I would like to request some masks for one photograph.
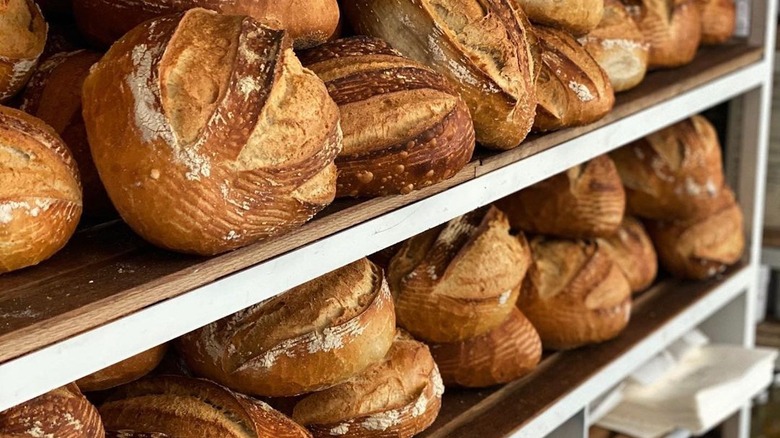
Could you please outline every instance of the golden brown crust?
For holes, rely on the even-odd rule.
[[[589,344],[602,342],[616,337],[626,326],[630,318],[631,302],[631,291],[628,282],[618,267],[596,241],[557,240],[538,237],[529,242],[534,260],[525,279],[517,306],[526,315],[538,332],[546,349],[569,349]]]
[[[642,291],[651,285],[656,277],[658,266],[657,255],[653,244],[644,227],[640,221],[630,216],[626,216],[617,232],[613,235],[599,240],[600,247],[609,254],[627,279],[634,293]]]
[[[649,62],[649,68],[663,68],[676,67],[690,63],[694,58],[701,39],[701,16],[695,0],[622,0],[630,14],[635,21],[644,35],[650,47]]]
[[[76,160],[84,192],[84,216],[99,219],[112,218],[116,213],[106,193],[92,159],[82,115],[81,94],[82,85],[89,72],[90,67],[101,59],[101,54],[94,52],[81,50],[73,52],[55,54],[41,63],[31,78],[23,93],[20,109],[39,118],[50,125],[63,139]]]
[[[398,324],[419,339],[431,342],[457,342],[488,332],[504,322],[511,312],[517,299],[520,284],[530,263],[529,246],[523,236],[516,237],[509,234],[509,225],[504,214],[494,207],[474,211],[412,238],[405,243],[391,261],[388,270],[388,277],[395,300]]]
[[[82,391],[87,392],[105,390],[134,381],[144,376],[153,370],[162,360],[167,350],[167,344],[164,344],[145,351],[97,372],[79,379],[76,383]]]
[[[284,32],[268,28],[247,17],[219,15],[199,8],[145,23],[122,38],[92,70],[84,85],[84,117],[95,163],[117,211],[134,230],[153,244],[177,251],[207,255],[226,251],[299,227],[334,199],[337,174],[333,162],[342,147],[338,108],[328,95],[324,85],[313,73],[301,67]],[[127,86],[116,87],[118,79]]]
[[[390,347],[395,333],[395,315],[392,298],[381,270],[366,260],[366,258],[313,280],[278,296],[183,336],[178,343],[179,351],[191,369],[197,373],[245,393],[275,397],[290,396],[323,389],[345,381],[372,363],[382,358]]]
[[[644,78],[648,67],[649,55],[649,47],[643,34],[620,0],[604,0],[604,16],[596,28],[578,40],[606,73],[615,92],[627,90],[639,84]]]
[[[466,105],[443,76],[414,61],[404,58],[382,41],[371,37],[353,37],[330,42],[300,54],[301,61],[324,80],[331,96],[340,107],[342,128],[344,133],[344,148],[336,161],[339,171],[337,196],[381,196],[410,192],[452,177],[470,161],[475,143],[473,125]]]
[[[536,84],[537,109],[534,124],[534,131],[548,131],[591,123],[605,116],[614,106],[615,96],[608,76],[588,52],[572,37],[564,31],[542,26],[538,26],[535,30],[539,38],[541,53],[541,72]]]
[[[706,217],[687,221],[668,222],[654,221],[647,221],[648,230],[656,246],[661,264],[667,271],[680,278],[700,280],[712,277],[724,271],[729,266],[738,262],[744,252],[745,242],[742,211],[735,201],[730,189],[726,189],[723,196],[726,200],[717,203],[722,206]]]
[[[706,118],[695,116],[654,133],[611,153],[626,190],[628,211],[632,214],[644,218],[660,220],[687,219],[709,215],[718,207],[717,200],[725,189],[720,146],[715,129]]]
[[[736,25],[736,8],[734,0],[696,0],[701,12],[702,38],[701,42],[708,45],[721,44],[727,41],[734,33]]]
[[[344,383],[306,397],[296,404],[293,414],[295,420],[309,428],[316,437],[344,436],[365,438],[372,437],[411,437],[421,432],[431,425],[438,414],[444,389],[438,369],[427,346],[400,332],[384,359],[373,364],[361,373]]]
[[[336,34],[339,18],[339,8],[336,0],[254,0],[250,1],[234,0],[73,0],[73,6],[77,23],[82,32],[95,44],[107,47],[138,25],[150,19],[199,7],[216,11],[223,14],[249,16],[272,27],[288,30],[296,48],[307,48],[324,42]]]
[[[344,12],[355,29],[361,33],[381,38],[405,55],[430,67],[447,77],[455,86],[469,108],[474,121],[477,141],[487,147],[497,149],[510,149],[519,145],[531,129],[536,102],[534,84],[539,70],[535,36],[523,12],[510,4],[509,0],[390,0],[359,0],[346,3]]]
[[[229,390],[207,380],[173,376],[161,376],[142,379],[116,389],[109,398],[99,409],[107,428],[114,431],[127,429],[146,434],[160,433],[179,438],[263,438],[269,436],[283,438],[303,438],[311,436],[302,427],[264,403]]]
[[[56,389],[34,399],[0,413],[0,436],[9,436],[15,438],[33,438],[46,437],[69,438],[104,438],[103,424],[97,410],[81,393],[74,383]]]
[[[621,222],[625,211],[626,197],[619,175],[612,160],[604,155],[547,179],[496,202],[496,206],[506,213],[512,227],[526,232],[576,238],[606,237],[616,232]]]
[[[40,56],[44,49],[48,27],[36,3],[32,0],[5,0],[0,3],[0,104],[12,97],[22,89],[32,74]]]
[[[509,382],[521,378],[535,369],[541,359],[542,345],[539,335],[533,326],[519,309],[515,308],[501,325],[482,335],[457,343],[431,345],[431,352],[440,370],[445,385],[481,388]]]
[[[40,120],[21,111],[0,106],[0,243],[0,273],[11,271],[37,264],[50,257],[65,245],[76,229],[82,210],[81,188],[75,163],[69,151],[53,129]]]
[[[575,35],[584,35],[596,27],[602,18],[605,9],[604,0],[567,0],[561,1],[539,0],[512,0],[526,13],[532,22],[562,29]]]

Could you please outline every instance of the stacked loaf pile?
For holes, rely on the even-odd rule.
[[[639,140],[612,153],[614,159],[626,190],[629,212],[644,219],[658,251],[660,261],[664,268],[677,277],[691,279],[705,279],[720,273],[740,259],[744,250],[743,215],[732,191],[725,182],[722,165],[721,149],[716,130],[708,120],[700,116],[695,116]]]

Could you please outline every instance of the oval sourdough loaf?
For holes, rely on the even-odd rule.
[[[663,68],[676,67],[690,63],[694,58],[701,39],[701,16],[695,0],[622,0],[627,7],[628,12],[637,23],[650,47],[649,62],[649,68]]]
[[[588,52],[570,35],[564,31],[548,27],[540,26],[535,29],[539,40],[541,51],[541,70],[536,86],[537,105],[534,129],[538,131],[548,131],[591,123],[605,116],[614,106],[615,96],[608,76]]]
[[[639,292],[650,286],[656,277],[658,264],[656,251],[650,238],[641,222],[634,217],[626,216],[617,232],[613,235],[599,240],[599,246],[608,253],[620,269],[630,284],[632,292]]]
[[[643,34],[620,0],[604,0],[604,15],[598,26],[579,40],[586,50],[602,68],[606,73],[615,92],[619,92],[635,87],[644,79],[648,67],[649,55],[649,47]]]
[[[82,50],[56,54],[42,62],[35,71],[23,93],[20,109],[39,118],[53,127],[65,142],[77,163],[84,193],[84,216],[99,219],[105,219],[116,215],[93,162],[82,115],[81,91],[83,82],[89,73],[90,67],[100,59],[101,55],[95,52]]]
[[[566,240],[537,237],[530,241],[532,255],[534,260],[525,279],[517,306],[526,315],[538,332],[546,349],[569,349],[614,338],[624,329],[630,319],[631,301],[631,292],[629,284],[619,268],[596,241],[586,241]]]
[[[534,83],[539,71],[538,55],[534,33],[523,12],[506,0],[485,2],[478,0],[355,0],[344,3],[344,12],[355,30],[361,33],[381,38],[403,54],[431,67],[451,80],[469,107],[474,121],[477,141],[487,147],[497,149],[510,149],[519,145],[530,131],[533,121],[536,102]]]
[[[734,0],[696,0],[701,11],[702,37],[702,44],[720,44],[726,42],[734,34],[736,25],[736,6]]]
[[[0,106],[0,243],[0,273],[35,265],[50,257],[65,245],[76,229],[82,210],[82,194],[76,164],[67,148],[53,129],[40,120],[21,111]]]
[[[208,438],[301,438],[310,437],[307,431],[287,417],[262,402],[231,391],[210,381],[177,376],[158,376],[143,379],[117,388],[99,408],[107,429],[114,431],[128,431],[121,434],[109,434],[113,436],[139,438],[143,437]]]
[[[501,325],[486,333],[461,342],[430,345],[431,352],[439,368],[445,385],[469,387],[486,387],[509,382],[521,378],[535,369],[541,359],[542,345],[539,335],[536,330],[519,309],[515,308]]]
[[[32,73],[45,46],[48,27],[36,3],[32,0],[5,0],[0,3],[0,104],[16,94],[22,89]]]
[[[612,160],[608,156],[604,155],[576,166],[500,200],[496,204],[507,216],[512,227],[528,232],[574,238],[606,237],[616,232],[622,220],[626,205],[626,197],[620,177]]]
[[[138,379],[149,373],[159,365],[166,353],[168,344],[163,344],[131,357],[99,371],[79,379],[76,383],[83,392],[100,391],[108,389],[128,383]]]
[[[398,325],[407,330],[419,339],[429,342],[458,342],[486,333],[504,322],[514,307],[522,280],[530,262],[529,247],[523,236],[516,237],[509,234],[509,225],[504,214],[494,207],[474,211],[412,238],[405,243],[391,261],[388,270],[388,277],[395,300]]]
[[[308,395],[295,405],[293,419],[310,429],[317,438],[340,436],[351,438],[393,437],[410,438],[428,428],[434,421],[439,413],[444,387],[437,367],[427,346],[414,340],[407,334],[399,333],[385,357],[349,380],[326,390]]]
[[[339,105],[344,136],[344,146],[336,161],[339,172],[337,196],[382,196],[413,191],[452,177],[469,162],[474,148],[474,130],[468,108],[455,90],[442,75],[416,62],[403,57],[381,40],[369,37],[352,37],[327,43],[299,54],[301,61],[324,81],[332,98]]]
[[[177,251],[207,255],[227,251],[300,226],[335,198],[336,170],[333,162],[342,147],[338,108],[329,96],[320,78],[301,66],[284,31],[270,29],[248,17],[222,15],[199,8],[147,22],[127,34],[94,66],[83,87],[83,112],[93,158],[113,204],[128,224],[143,237],[159,246]]]
[[[392,298],[381,270],[367,260],[362,259],[273,298],[183,336],[178,343],[180,353],[190,368],[196,373],[244,393],[275,397],[291,396],[327,388],[347,380],[384,357],[395,337],[395,315]]]
[[[101,418],[97,410],[81,393],[74,383],[49,392],[36,398],[0,413],[0,436],[12,438],[36,438],[45,437],[68,438],[103,438],[105,434]]]
[[[563,29],[575,35],[586,34],[597,26],[602,18],[605,9],[604,0],[510,0],[524,11],[532,22]]]
[[[95,44],[106,47],[110,45],[136,26],[150,19],[173,13],[183,12],[192,8],[204,8],[228,15],[238,15],[249,16],[271,27],[287,30],[294,41],[296,48],[306,48],[322,43],[336,33],[339,21],[339,11],[337,0],[73,0],[73,8],[77,23],[83,34]]]

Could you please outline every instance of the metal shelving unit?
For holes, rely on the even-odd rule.
[[[615,111],[600,122],[531,139],[516,150],[478,157],[451,180],[406,196],[337,204],[297,232],[210,259],[181,256],[158,250],[141,241],[118,222],[81,231],[61,254],[40,267],[0,277],[0,411],[225,316],[435,226],[717,104],[728,101],[734,109],[727,148],[742,157],[729,176],[745,212],[749,246],[744,263],[720,279],[704,283],[663,282],[640,298],[629,330],[612,343],[550,356],[530,377],[491,391],[453,392],[446,395],[442,415],[426,436],[500,436],[587,436],[587,405],[685,332],[700,324],[713,340],[752,346],[754,336],[753,317],[761,250],[762,212],[775,31],[775,1],[753,0],[751,35],[745,40],[725,47],[703,48],[694,64],[677,70],[653,72],[639,88],[619,96]],[[727,436],[748,437],[746,407],[728,423]],[[556,379],[556,372],[577,372],[576,379]],[[565,367],[578,361],[589,366]]]

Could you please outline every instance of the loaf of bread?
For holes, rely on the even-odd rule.
[[[575,238],[606,237],[616,232],[622,220],[626,204],[626,198],[620,177],[611,159],[605,155],[574,167],[502,199],[496,202],[496,206],[506,213],[512,227],[528,232]]]
[[[82,209],[82,194],[76,165],[68,149],[53,129],[40,120],[21,111],[0,106],[0,243],[0,273],[11,271],[34,265],[50,257],[64,246],[73,234],[79,221]]]
[[[83,392],[101,391],[134,381],[144,376],[153,370],[162,360],[167,350],[167,344],[164,344],[145,351],[92,374],[79,379],[76,383]]]
[[[336,186],[335,158],[342,148],[338,109],[319,77],[300,66],[285,32],[268,28],[248,17],[223,15],[197,8],[185,13],[152,20],[127,33],[92,69],[83,87],[83,114],[93,158],[110,198],[122,217],[136,232],[154,244],[175,251],[207,255],[227,251],[300,226],[334,199]]]
[[[297,403],[293,412],[293,419],[308,428],[316,438],[338,436],[353,438],[390,437],[407,438],[412,437],[429,427],[437,416],[441,406],[441,399],[444,389],[439,372],[427,346],[414,340],[407,334],[399,333],[384,359],[372,364],[366,370],[340,385],[307,396]]]
[[[487,2],[476,0],[355,0],[344,3],[344,12],[355,30],[361,33],[381,38],[405,55],[431,67],[451,80],[469,107],[473,118],[477,141],[484,146],[502,150],[514,148],[522,142],[532,127],[536,102],[534,83],[539,71],[539,57],[534,33],[522,11],[511,4],[512,0],[498,0]]]
[[[388,270],[388,278],[395,301],[398,324],[417,338],[429,342],[445,343],[461,341],[488,332],[503,323],[509,315],[516,302],[520,285],[530,263],[530,255],[528,245],[524,237],[510,235],[507,219],[498,209],[491,207],[474,211],[412,238],[405,243],[391,261]]]
[[[736,8],[734,0],[697,0],[701,13],[702,35],[701,43],[710,45],[715,44],[721,44],[725,42],[734,34],[736,25]]]
[[[49,437],[64,438],[104,438],[103,424],[97,410],[81,393],[74,383],[59,388],[5,411],[0,412],[0,437],[9,438],[45,438]]]
[[[83,82],[89,73],[90,67],[102,58],[99,53],[82,50],[73,52],[56,54],[40,64],[24,90],[20,109],[39,118],[50,125],[62,137],[77,163],[83,188],[84,216],[99,219],[110,218],[116,214],[100,179],[92,158],[82,115],[81,92]]]
[[[615,92],[627,90],[636,86],[644,79],[648,67],[649,53],[649,47],[643,34],[620,0],[604,0],[604,16],[596,28],[578,40],[606,73]]]
[[[335,35],[339,21],[339,11],[337,0],[253,0],[249,1],[237,0],[72,0],[76,20],[81,32],[95,44],[105,47],[109,46],[133,28],[150,19],[173,13],[183,12],[189,9],[198,7],[210,9],[226,15],[236,15],[249,16],[271,27],[287,30],[297,49],[318,45]]]
[[[520,378],[531,372],[540,362],[542,351],[542,344],[538,333],[522,312],[515,308],[501,325],[482,335],[461,342],[431,345],[431,352],[439,368],[445,385],[481,388],[509,382]]]
[[[706,118],[695,116],[649,135],[610,154],[617,167],[626,190],[628,211],[640,217],[661,220],[684,219],[709,215],[717,206],[715,201],[724,189],[724,179],[720,146],[715,129]]]
[[[5,0],[0,3],[0,103],[4,102],[22,89],[32,73],[44,49],[48,28],[38,7],[33,0]]]
[[[701,39],[701,16],[695,0],[622,0],[631,16],[635,20],[646,39],[650,49],[649,60],[649,68],[663,68],[676,67],[687,64],[693,60]]]
[[[452,177],[470,161],[475,144],[473,124],[467,106],[444,76],[416,62],[403,57],[381,40],[369,37],[353,37],[330,42],[299,54],[302,64],[316,73],[325,82],[331,96],[339,106],[345,145],[336,161],[339,172],[337,196],[368,197],[410,192]]]
[[[722,206],[706,217],[680,221],[647,221],[648,231],[656,246],[661,264],[667,271],[680,278],[699,280],[709,278],[723,272],[729,266],[737,263],[743,254],[745,246],[743,223],[743,214],[730,191],[727,187],[722,197],[726,200],[717,203]]]
[[[159,434],[179,438],[303,438],[311,436],[303,428],[265,403],[231,391],[210,381],[176,376],[159,376],[146,378],[117,388],[99,409],[107,430],[128,430],[131,437],[136,437],[135,433]]]
[[[633,293],[642,291],[652,284],[657,274],[658,263],[656,251],[650,238],[641,222],[633,217],[626,216],[617,232],[612,236],[599,240],[599,246],[608,253],[627,279]]]
[[[291,396],[327,388],[345,381],[384,357],[395,337],[395,314],[392,299],[382,271],[367,260],[362,259],[273,298],[183,336],[178,343],[179,351],[190,368],[196,373],[244,393],[275,397]]]
[[[541,71],[536,86],[536,94],[538,103],[533,128],[537,131],[548,131],[591,123],[605,116],[614,106],[615,98],[609,77],[588,52],[572,37],[567,32],[548,27],[540,26],[535,29],[539,39],[541,51]]]
[[[594,29],[599,23],[604,13],[605,5],[605,0],[510,0],[520,9],[524,11],[532,22],[540,24],[563,29],[575,35],[583,35]]]
[[[125,429],[117,431],[106,431],[106,438],[171,438],[171,436],[166,434],[160,433],[147,433],[134,431],[132,430]]]
[[[541,236],[531,240],[530,245],[534,261],[526,277],[517,305],[537,330],[546,349],[568,349],[612,339],[622,331],[629,321],[631,308],[631,294],[630,285],[618,266],[597,241],[549,239]]]

